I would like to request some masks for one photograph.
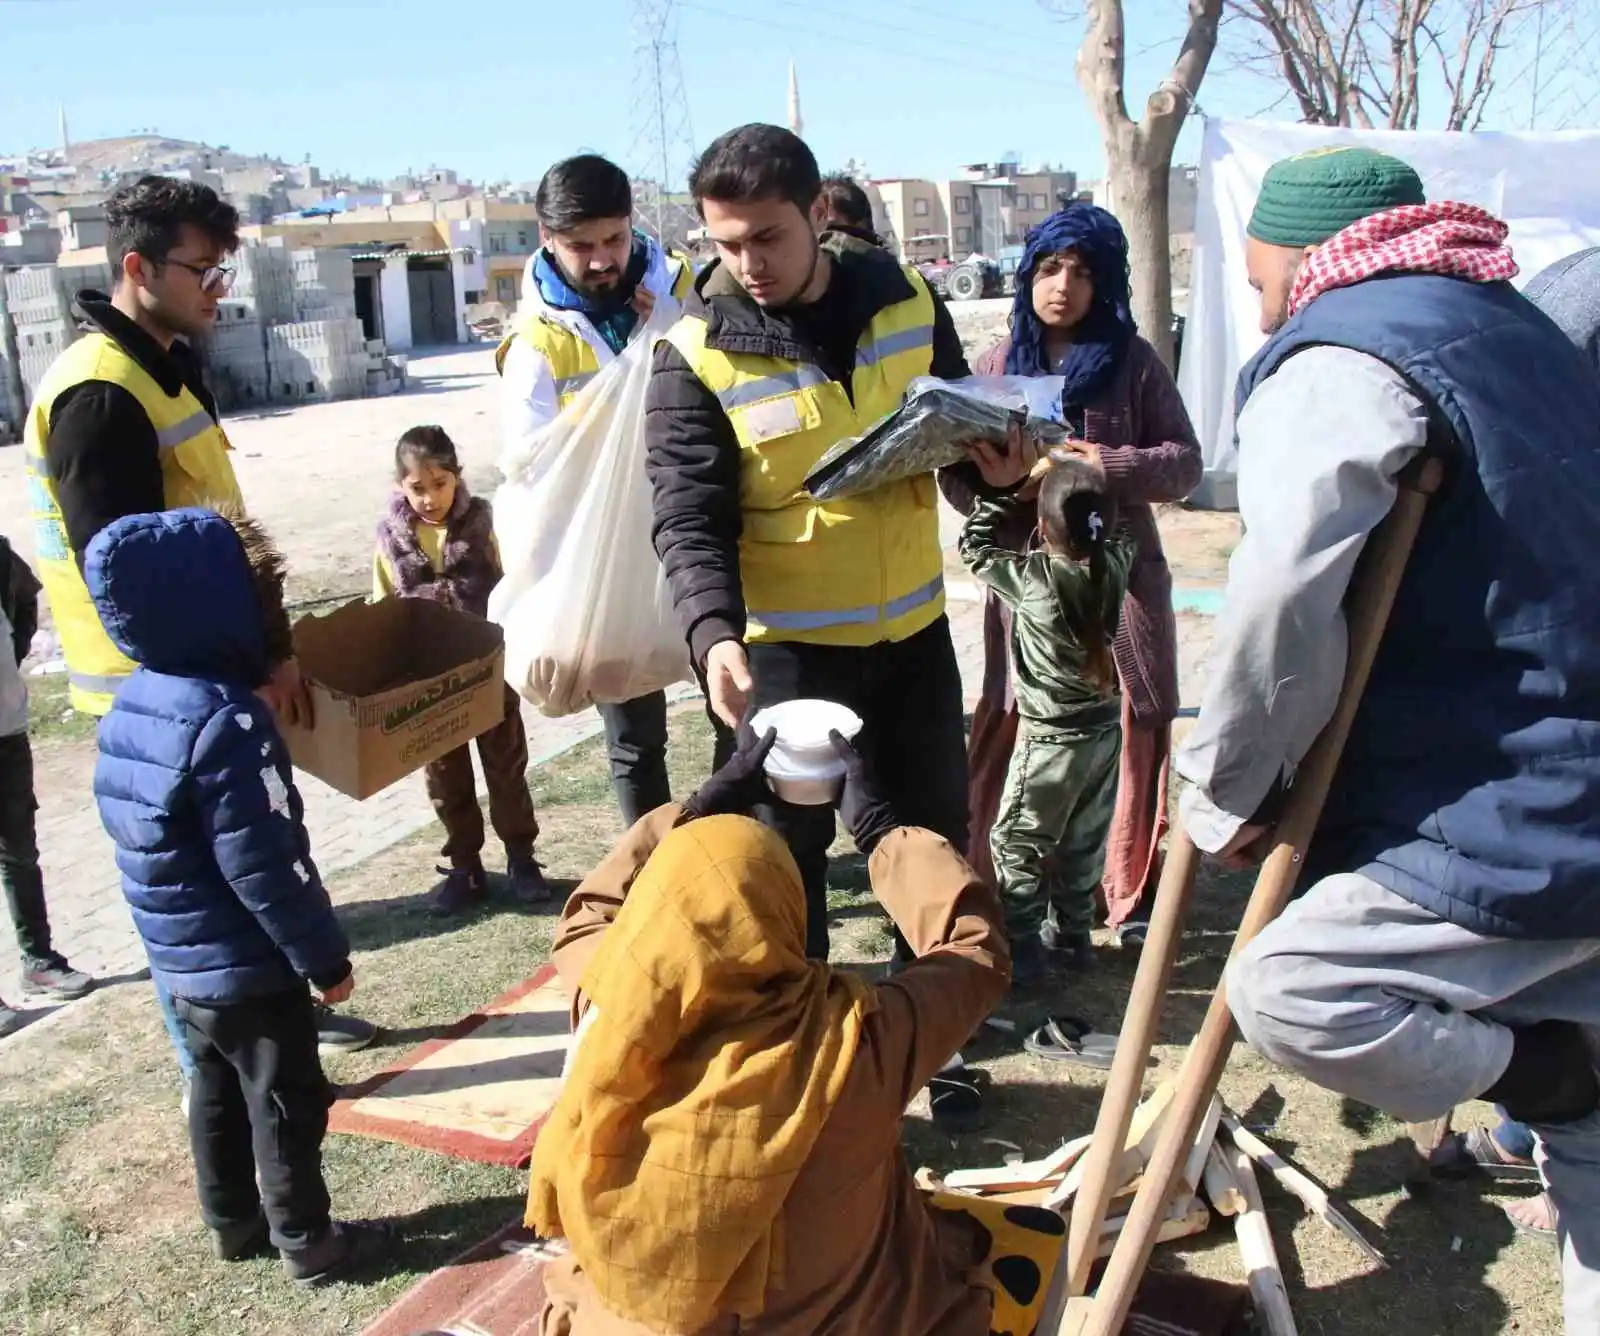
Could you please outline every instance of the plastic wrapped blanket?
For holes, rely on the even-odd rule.
[[[1061,424],[1060,400],[1065,381],[1060,377],[988,376],[949,381],[924,376],[911,381],[903,405],[860,437],[842,441],[828,452],[806,477],[807,492],[817,500],[828,501],[868,491],[890,482],[935,471],[967,459],[965,445],[978,439],[1003,448],[1012,424],[1020,425],[1041,451],[1066,439],[1067,431]]]

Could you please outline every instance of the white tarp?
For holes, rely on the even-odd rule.
[[[1281,158],[1333,143],[1361,144],[1399,156],[1419,171],[1429,199],[1476,203],[1506,220],[1520,270],[1519,285],[1567,254],[1600,244],[1600,131],[1541,134],[1412,132],[1349,130],[1291,124],[1207,119],[1204,128],[1190,302],[1178,381],[1204,451],[1205,480],[1193,499],[1199,506],[1234,508],[1236,459],[1233,438],[1233,395],[1238,370],[1261,346],[1258,299],[1245,274],[1245,229],[1265,170]]]

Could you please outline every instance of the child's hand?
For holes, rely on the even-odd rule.
[[[315,990],[318,1000],[324,1005],[332,1006],[348,1000],[354,992],[355,984],[353,967],[342,981],[330,988]]]

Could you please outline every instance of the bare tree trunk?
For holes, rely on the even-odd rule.
[[[1172,366],[1172,287],[1169,202],[1170,151],[1163,159],[1134,125],[1116,145],[1106,144],[1112,207],[1129,239],[1132,310],[1141,334],[1152,344],[1167,365]]]
[[[1185,117],[1189,113],[1215,46],[1223,0],[1188,0],[1189,27],[1172,69],[1147,102],[1145,120],[1136,123],[1128,113],[1125,94],[1125,32],[1122,0],[1087,0],[1087,30],[1078,57],[1078,77],[1101,127],[1112,207],[1128,234],[1133,311],[1142,333],[1170,367],[1172,361],[1169,184],[1172,154]]]

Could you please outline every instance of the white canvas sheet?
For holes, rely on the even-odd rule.
[[[1451,199],[1478,204],[1505,219],[1520,268],[1519,286],[1547,265],[1575,251],[1600,245],[1600,130],[1539,134],[1360,131],[1277,123],[1207,119],[1204,131],[1189,313],[1178,380],[1204,451],[1205,479],[1194,501],[1210,508],[1234,508],[1236,461],[1233,438],[1233,393],[1238,370],[1261,345],[1258,299],[1247,283],[1244,258],[1245,230],[1265,170],[1278,159],[1333,143],[1363,144],[1404,158],[1421,174],[1429,200]]]

